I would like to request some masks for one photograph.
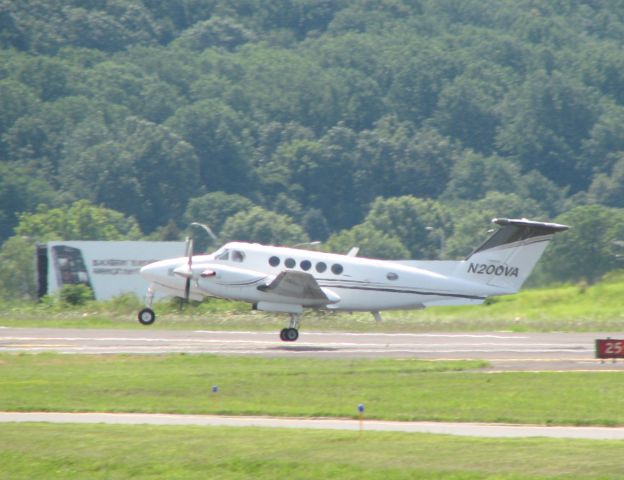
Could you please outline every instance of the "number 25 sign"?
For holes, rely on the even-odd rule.
[[[608,339],[596,339],[596,358],[624,358],[624,340],[620,340],[607,338]]]

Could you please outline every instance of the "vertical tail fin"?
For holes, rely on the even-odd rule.
[[[531,272],[555,233],[567,230],[568,226],[557,224],[532,221],[525,219],[493,219],[492,222],[502,226],[498,230],[470,255],[458,265],[455,271],[455,276],[474,283],[485,284],[491,287],[500,288],[502,293],[513,293],[519,290]]]

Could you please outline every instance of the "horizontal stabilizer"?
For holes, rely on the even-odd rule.
[[[491,221],[503,227],[498,230],[489,238],[466,259],[468,259],[480,252],[487,250],[510,246],[514,244],[527,243],[532,239],[539,240],[550,240],[552,234],[568,230],[568,226],[559,224],[533,221],[525,219],[500,219],[496,218]]]

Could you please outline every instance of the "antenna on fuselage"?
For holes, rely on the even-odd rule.
[[[347,256],[351,257],[355,257],[358,255],[359,251],[359,247],[355,247],[355,246],[351,248],[347,254]]]

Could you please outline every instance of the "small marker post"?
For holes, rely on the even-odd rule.
[[[359,404],[357,408],[358,409],[359,427],[359,434],[361,437],[361,435],[363,431],[363,424],[365,408],[364,404]]]
[[[213,385],[211,388],[211,394],[215,408],[218,407],[218,403],[217,400],[219,391],[219,387],[217,385]]]

